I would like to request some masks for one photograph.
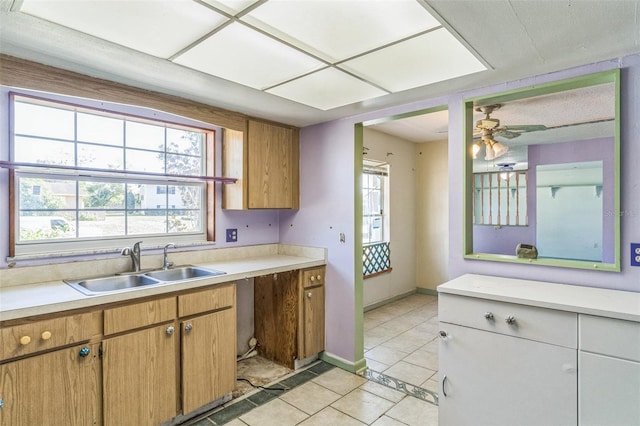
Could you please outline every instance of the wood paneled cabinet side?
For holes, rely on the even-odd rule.
[[[0,365],[0,399],[2,403],[0,410],[0,425],[7,426],[41,425],[46,426],[81,426],[102,424],[102,408],[100,387],[101,363],[99,357],[99,342],[62,349],[10,362]]]
[[[238,178],[236,184],[224,184],[223,189],[223,209],[299,209],[299,129],[253,120],[248,120],[246,132],[225,130],[223,137],[223,176]]]
[[[300,313],[298,335],[299,348],[298,353],[299,359],[304,359],[319,353],[323,351],[325,347],[325,267],[320,267],[316,268],[311,268],[300,271],[299,299]]]

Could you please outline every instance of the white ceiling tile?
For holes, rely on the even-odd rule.
[[[104,0],[98,1],[82,1],[60,0],[54,1],[24,0],[20,10],[24,12],[93,36],[162,58],[167,58],[204,35],[225,21],[225,17],[208,8],[190,0],[134,1]]]
[[[241,19],[300,48],[308,49],[319,57],[330,62],[342,60],[440,25],[416,0],[373,1],[367,0],[347,0],[335,1],[317,0],[293,1],[271,0],[253,10]]]
[[[385,92],[371,85],[333,68],[327,68],[319,71],[270,89],[266,92],[323,110],[326,110],[380,96],[385,95]]]
[[[486,70],[485,66],[476,58],[452,35],[446,29],[442,28],[423,35],[343,63],[339,66],[393,92],[398,92],[481,71]]]
[[[261,90],[303,74],[321,68],[323,64],[309,56],[274,40],[239,23],[233,23],[218,32],[175,59],[175,62],[201,71],[206,73]]]
[[[203,0],[204,2],[209,4],[217,8],[230,14],[234,15],[240,12],[253,4],[257,2],[257,0]]]

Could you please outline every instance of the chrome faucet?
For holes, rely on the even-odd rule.
[[[132,272],[138,272],[141,270],[140,253],[140,245],[143,241],[139,241],[134,244],[131,248],[126,247],[121,250],[121,255],[130,255],[132,262]]]
[[[173,243],[169,243],[164,246],[163,266],[163,270],[167,270],[168,269],[174,265],[174,263],[168,261],[168,254],[167,252],[168,248],[176,248],[176,245]]]

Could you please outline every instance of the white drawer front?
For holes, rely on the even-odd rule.
[[[579,316],[580,332],[580,349],[586,351],[625,359],[640,362],[640,323],[630,321],[587,315],[582,314]]]
[[[577,314],[573,313],[510,303],[440,293],[439,298],[439,320],[441,321],[537,341],[558,345],[570,348],[577,348]]]

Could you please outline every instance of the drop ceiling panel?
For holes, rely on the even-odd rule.
[[[350,0],[332,1],[309,0],[305,1],[272,1],[261,5],[241,19],[300,48],[307,50],[329,62],[337,62],[399,40],[440,25],[438,21],[432,16],[417,2],[413,0],[375,1]]]
[[[225,17],[206,7],[190,0],[179,0],[154,2],[142,1],[78,1],[60,0],[56,1],[24,0],[20,11],[90,35],[158,57],[167,58],[204,35],[225,21]]]
[[[333,68],[326,68],[319,71],[270,89],[267,92],[311,106],[322,110],[326,110],[344,105],[349,104],[384,95],[386,92]]]
[[[261,90],[283,82],[295,77],[318,69],[323,66],[322,62],[274,40],[239,23],[234,23],[227,26],[176,58],[174,62],[215,76]]]
[[[202,0],[202,1],[230,14],[235,15],[244,10],[248,7],[257,2],[257,0]]]
[[[444,27],[428,33],[351,60],[339,65],[340,66],[372,82],[393,92],[398,92],[477,72],[486,70],[485,66],[476,58],[452,35]]]

